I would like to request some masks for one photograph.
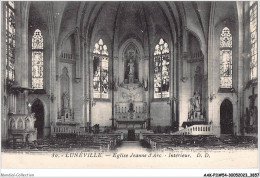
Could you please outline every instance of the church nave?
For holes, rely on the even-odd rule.
[[[2,22],[1,55],[1,137],[3,148],[7,150],[18,149],[38,150],[79,149],[109,150],[116,149],[123,150],[127,147],[138,150],[141,145],[152,150],[188,147],[214,147],[214,141],[217,147],[239,147],[255,146],[258,135],[258,54],[257,49],[258,13],[258,1],[232,1],[228,2],[214,1],[201,2],[177,1],[166,2],[158,1],[145,2],[133,1],[98,2],[92,1],[31,1],[7,1],[1,3]]]

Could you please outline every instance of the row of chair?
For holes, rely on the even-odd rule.
[[[98,134],[79,136],[75,135],[75,136],[71,135],[61,134],[62,135],[57,135],[54,137],[46,138],[37,140],[32,143],[23,143],[17,142],[15,147],[12,145],[15,143],[11,142],[9,143],[7,148],[23,149],[30,150],[36,150],[57,151],[77,149],[86,150],[108,151],[115,148],[119,145],[121,141],[120,139],[120,135],[98,135]]]
[[[172,150],[176,148],[177,147],[202,147],[213,148],[230,147],[257,147],[257,139],[253,137],[237,136],[221,137],[219,138],[213,135],[201,135],[197,136],[187,135],[162,135],[164,134],[158,135],[144,135],[143,137],[144,141],[150,144],[152,149],[155,150]]]

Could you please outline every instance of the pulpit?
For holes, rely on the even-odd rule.
[[[14,142],[18,141],[23,143],[28,142],[32,142],[36,140],[37,140],[37,129],[33,127],[36,120],[33,112],[33,114],[28,115],[24,114],[11,114],[9,118],[8,131],[9,136],[9,140],[13,140],[13,142]]]

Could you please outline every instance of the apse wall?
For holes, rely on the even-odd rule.
[[[88,46],[91,52],[87,54],[87,61],[89,61],[90,69],[88,72],[90,76],[90,81],[92,81],[93,71],[92,52],[94,44],[101,38],[107,46],[109,51],[110,72],[109,76],[112,84],[112,79],[119,85],[124,84],[124,54],[121,53],[124,51],[124,46],[127,46],[131,42],[137,46],[140,52],[140,59],[138,59],[138,78],[141,85],[145,81],[149,81],[149,86],[144,93],[142,97],[144,102],[147,102],[149,110],[148,117],[153,119],[151,122],[151,126],[171,126],[171,104],[167,104],[168,99],[153,101],[153,69],[150,64],[154,62],[153,54],[154,54],[155,45],[158,44],[160,39],[162,38],[171,46],[171,67],[173,67],[173,59],[173,55],[171,30],[168,23],[167,18],[160,8],[157,2],[150,3],[132,2],[123,2],[121,3],[105,3],[97,15],[92,24],[93,31],[89,31],[89,38],[90,46]],[[115,94],[113,99],[109,96],[110,101],[107,101],[93,98],[93,103],[90,110],[91,124],[100,124],[100,126],[111,126],[112,121],[110,120],[113,116],[112,105],[119,101],[118,98],[118,91],[116,90],[110,89],[110,94]],[[90,93],[92,93],[92,82],[90,82]],[[173,81],[173,73],[171,73],[171,78]],[[152,12],[157,11],[156,15]],[[110,102],[114,99],[115,103]],[[113,72],[111,66],[113,64]]]
[[[161,126],[171,126],[171,116],[170,105],[165,102],[152,102],[151,105],[151,112],[150,110],[151,116],[151,125],[152,127]]]
[[[97,101],[93,106],[92,111],[92,126],[96,124],[100,124],[98,125],[102,127],[108,126],[111,126],[112,122],[111,117],[112,119],[112,104],[108,102],[101,102]]]

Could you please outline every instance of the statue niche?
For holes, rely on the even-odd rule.
[[[61,119],[61,121],[70,121],[74,120],[74,114],[72,110],[70,104],[71,106],[70,99],[70,79],[68,74],[68,70],[65,66],[62,71],[62,74],[60,78],[60,85],[61,103],[61,109],[58,114],[58,119]]]
[[[125,68],[124,79],[125,83],[138,83],[138,60],[140,57],[139,51],[138,50],[136,46],[132,44],[130,44],[126,49],[124,53],[124,64]]]
[[[142,66],[140,58],[141,58],[140,52],[136,45],[131,41],[124,49],[122,55],[121,64],[125,67],[121,70],[124,70],[124,81],[118,85],[118,89],[116,93],[118,96],[115,102],[115,112],[114,117],[112,121],[112,125],[117,129],[146,129],[147,117],[147,102],[144,101],[144,88],[149,84],[143,85],[140,81],[144,83],[144,79],[140,78],[139,74],[139,66]]]
[[[202,91],[202,85],[203,75],[201,73],[201,68],[198,66],[197,66],[194,77],[194,92],[198,92],[200,95],[201,97]]]
[[[200,121],[205,121],[205,119],[202,112],[202,105],[201,101],[202,95],[202,79],[201,70],[199,66],[197,66],[196,69],[194,77],[194,91],[193,95],[190,99],[189,111],[188,116],[188,120],[189,122]]]

